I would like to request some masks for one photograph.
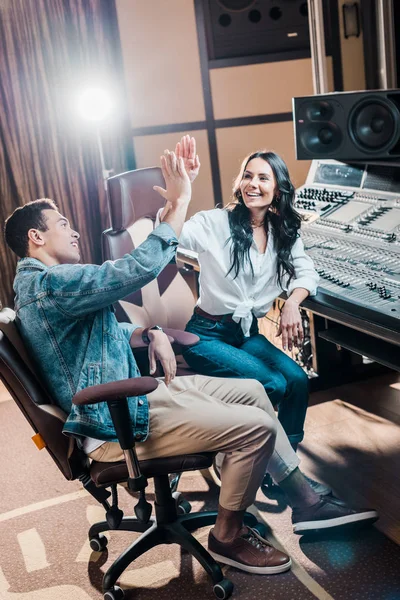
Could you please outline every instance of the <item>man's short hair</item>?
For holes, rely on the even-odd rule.
[[[48,231],[47,222],[42,210],[58,210],[57,206],[53,200],[45,198],[26,203],[23,207],[18,207],[5,221],[4,231],[5,241],[12,251],[20,258],[28,256],[29,249],[28,232],[31,229],[37,229],[41,231]]]

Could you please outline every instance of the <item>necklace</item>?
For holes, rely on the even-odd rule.
[[[250,224],[253,229],[259,228],[264,226],[264,220],[263,220],[260,222],[255,221],[254,219],[250,219]]]

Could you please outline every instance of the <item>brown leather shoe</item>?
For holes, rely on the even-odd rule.
[[[243,532],[232,541],[227,543],[221,542],[215,538],[211,530],[209,534],[208,545],[208,549],[210,553],[218,562],[229,565],[250,573],[261,574],[274,574],[281,573],[288,570],[291,566],[291,561],[290,557],[275,548],[255,530],[249,527],[244,527]]]

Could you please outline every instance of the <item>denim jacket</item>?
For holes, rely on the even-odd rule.
[[[118,441],[106,403],[84,406],[72,406],[72,398],[75,393],[88,386],[140,376],[129,342],[132,332],[139,326],[117,323],[112,304],[141,288],[155,278],[174,257],[178,242],[172,229],[168,224],[163,223],[155,229],[139,247],[117,261],[107,261],[101,265],[83,264],[65,264],[48,267],[38,260],[31,258],[24,258],[19,261],[14,283],[16,322],[28,351],[38,369],[39,375],[54,400],[68,415],[64,428],[64,433],[79,436],[86,436],[108,441]],[[149,417],[147,397],[129,397],[128,402],[136,440],[144,442],[149,432]]]

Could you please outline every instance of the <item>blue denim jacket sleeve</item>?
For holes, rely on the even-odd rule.
[[[142,327],[142,326],[134,324],[128,323],[118,323],[119,328],[120,330],[130,343],[130,340],[133,332],[137,329]]]
[[[175,256],[178,241],[172,228],[166,223],[162,223],[148,237],[143,243],[130,253],[115,261],[107,261],[100,265],[59,265],[52,267],[45,272],[43,283],[44,289],[62,311],[68,315],[79,318],[85,315],[104,308],[141,288],[155,278]]]

